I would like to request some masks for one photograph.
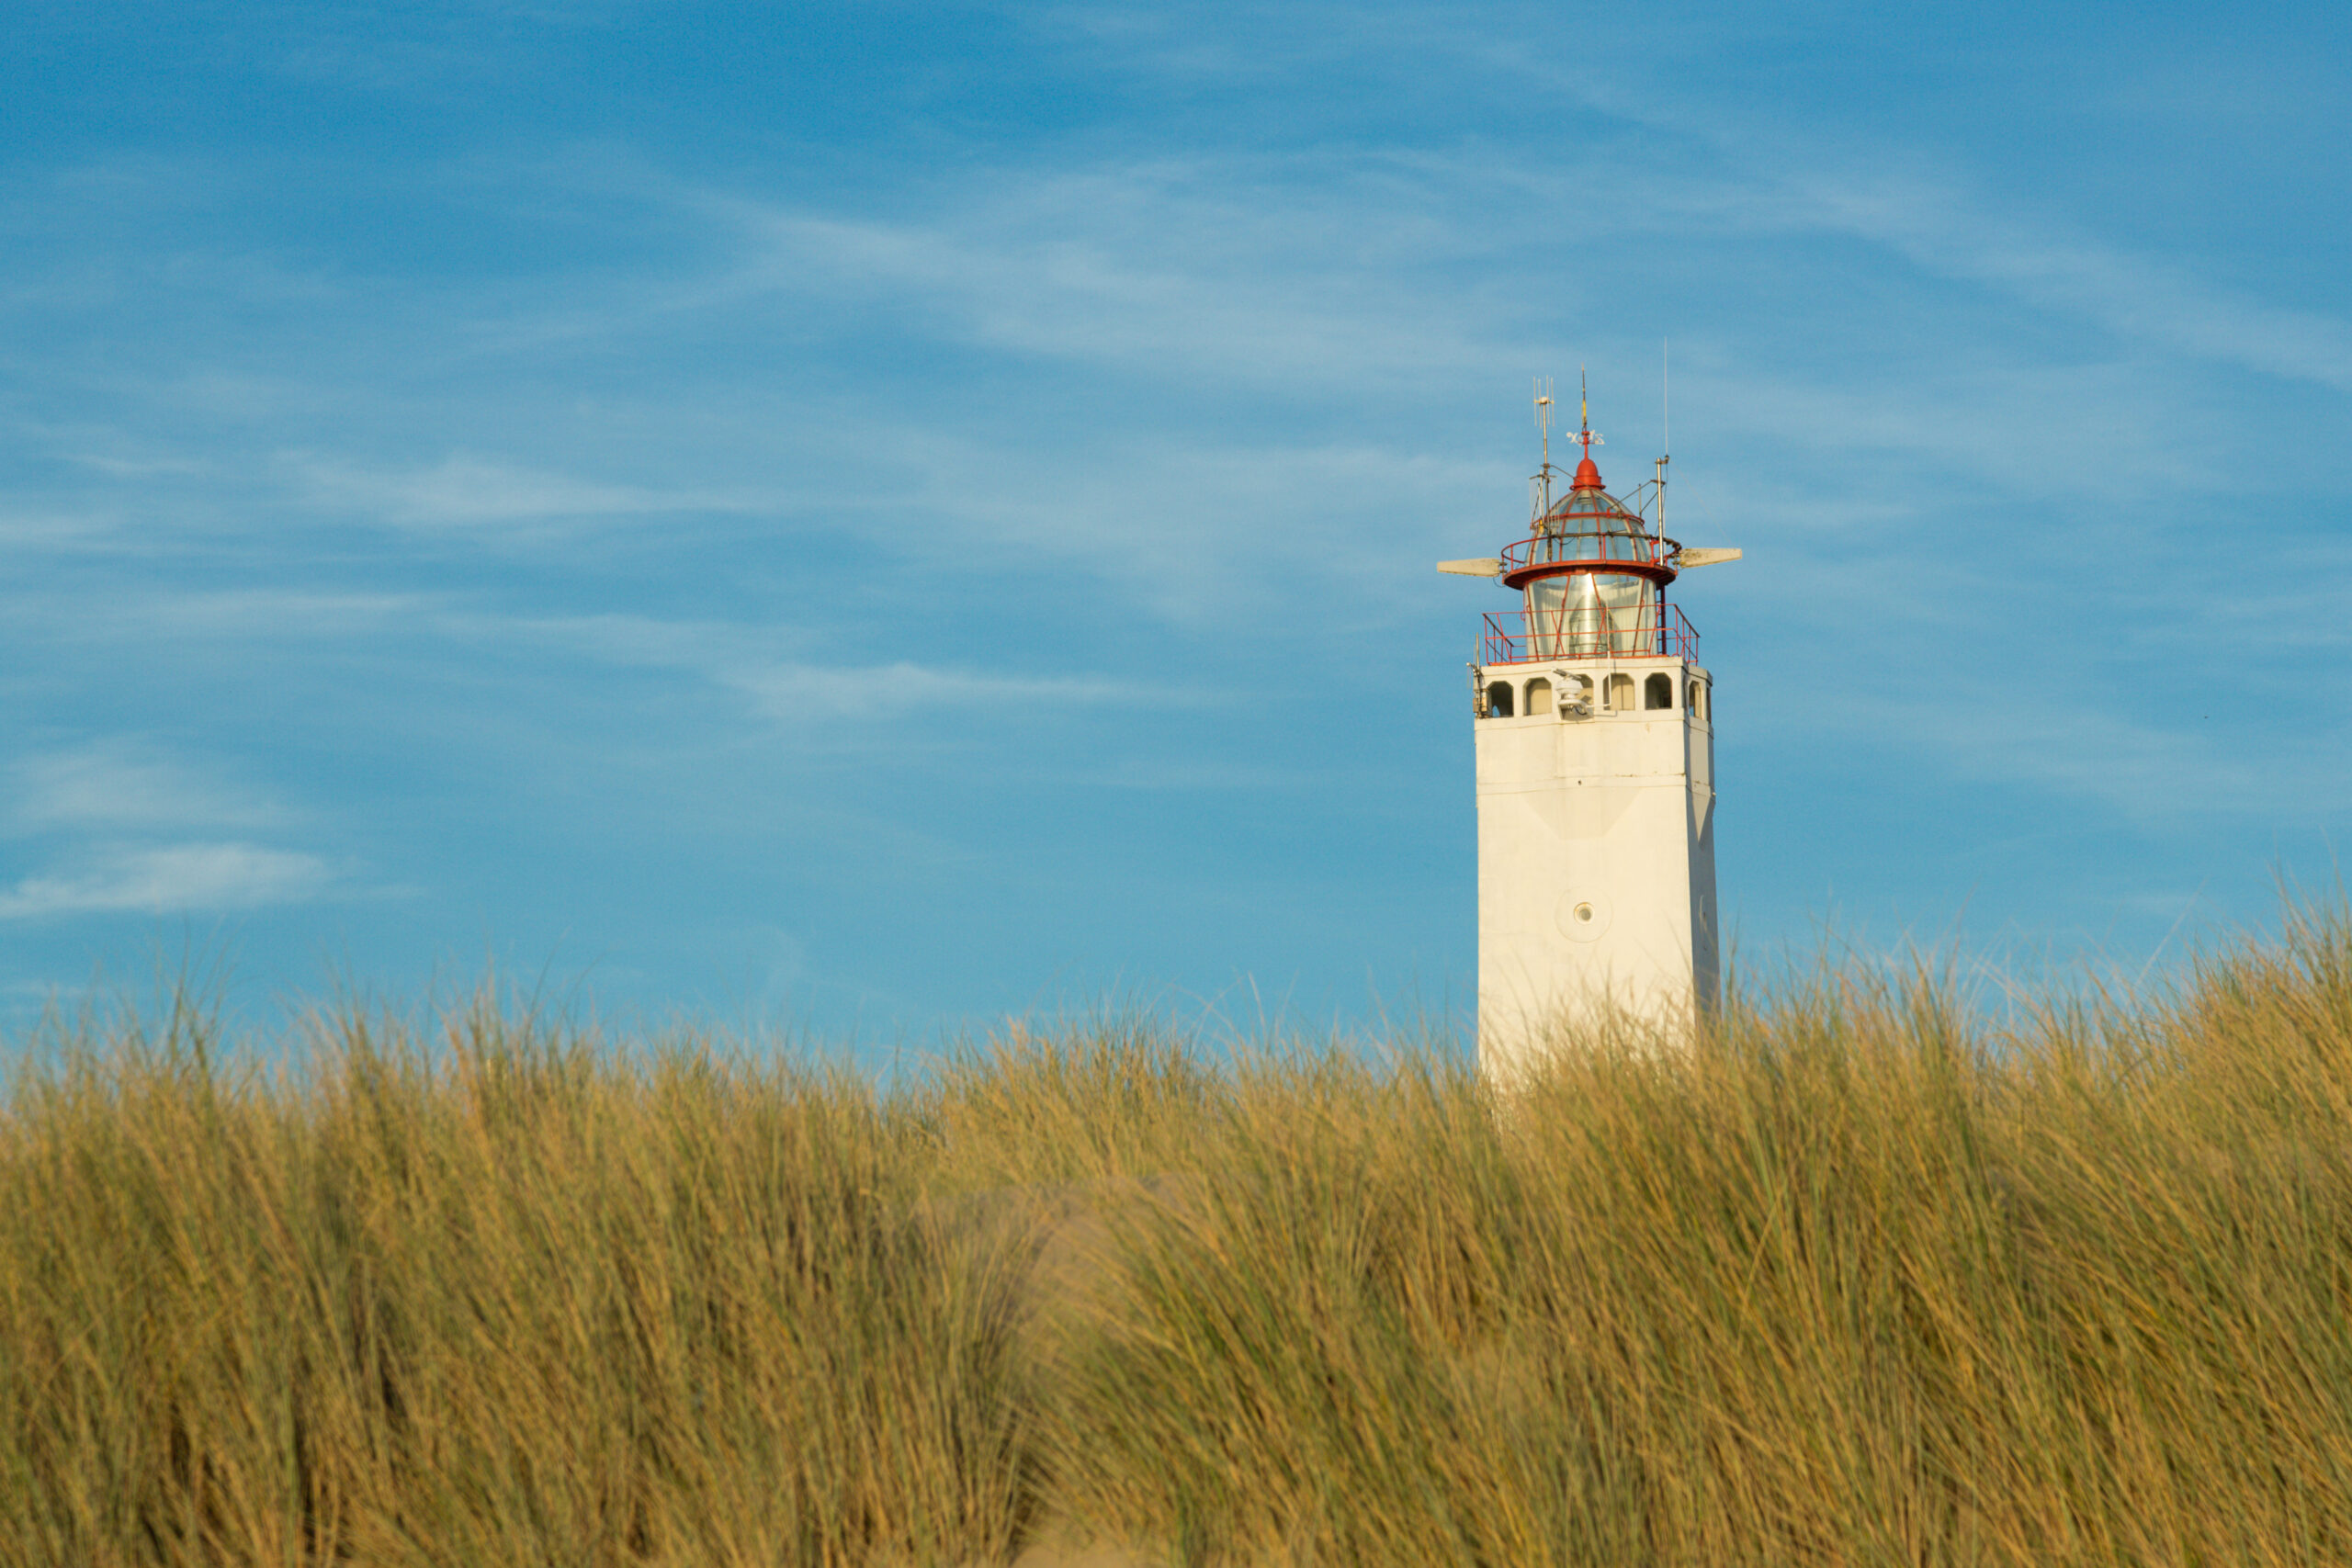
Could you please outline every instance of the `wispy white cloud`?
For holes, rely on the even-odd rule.
[[[0,543],[14,552],[55,555],[119,554],[125,547],[118,520],[96,512],[57,509],[22,511],[0,511]]]
[[[1811,222],[1884,245],[1925,270],[1995,287],[2028,303],[2095,321],[2128,341],[2344,391],[2352,390],[2352,322],[2338,315],[2278,307],[2205,279],[2179,260],[2123,250],[2083,231],[2007,210],[1972,191],[1962,180],[1825,170],[1794,175],[1789,186]]]
[[[1148,701],[1165,704],[1170,695],[1121,682],[1093,677],[1026,678],[1001,676],[904,663],[862,668],[831,668],[789,664],[729,671],[720,678],[750,697],[760,713],[773,719],[892,719],[927,708],[958,708]]]
[[[783,650],[811,639],[789,627],[755,627],[632,616],[609,615],[535,621],[506,628],[484,624],[484,636],[513,632],[568,645],[597,660],[639,668],[680,671],[747,698],[757,715],[779,721],[860,721],[895,718],[925,707],[994,708],[1055,704],[1138,703],[1163,705],[1200,701],[1195,694],[1092,674],[1038,677],[900,661],[867,666],[826,665],[801,660]]]
[[[136,480],[210,477],[215,471],[212,465],[196,459],[180,457],[135,457],[92,451],[67,451],[62,454],[66,460],[117,479]]]
[[[2229,694],[2212,690],[2214,676],[2185,664],[2165,678],[2166,690],[2177,693],[2179,721],[2166,726],[2075,700],[2059,685],[2037,694],[2008,667],[1955,674],[1937,687],[1932,703],[1905,703],[1849,695],[1835,705],[1777,700],[1759,716],[1792,732],[1835,732],[1848,747],[1864,739],[1934,761],[1928,776],[1973,778],[2094,803],[2137,827],[2166,827],[2192,819],[2215,831],[2223,824],[2307,814],[2314,802],[2331,799],[2352,758],[2332,737],[2249,752],[2234,728],[2214,726],[2211,716]]]
[[[52,646],[84,640],[110,649],[153,645],[153,639],[190,640],[217,652],[246,644],[326,643],[382,637],[390,627],[427,627],[446,608],[446,596],[317,588],[210,588],[142,584],[79,598],[50,590],[0,595],[0,604],[24,626],[36,629]]]
[[[712,674],[732,669],[757,668],[788,659],[794,650],[812,641],[810,636],[788,623],[750,626],[707,620],[671,619],[643,615],[606,614],[514,619],[455,618],[449,623],[470,635],[487,638],[511,637],[566,649],[603,664],[650,669],[675,669]]]
[[[330,891],[337,877],[327,863],[315,855],[237,837],[239,833],[284,828],[296,817],[286,806],[231,777],[224,770],[139,737],[116,737],[18,758],[6,769],[6,824],[12,834],[59,844],[58,864],[0,889],[0,919],[17,920],[109,912],[166,913],[243,909],[308,901]],[[190,832],[205,837],[169,841]]]
[[[2344,314],[2283,307],[2202,274],[2193,258],[2117,243],[2086,223],[2000,197],[1970,167],[1893,141],[1829,143],[1788,115],[1768,118],[1690,99],[1675,84],[1638,69],[1564,78],[1509,51],[1484,55],[1490,69],[1532,77],[1657,134],[1708,150],[1706,160],[1676,170],[1627,163],[1594,199],[1629,223],[1705,231],[1846,235],[1876,246],[1929,275],[1976,284],[2025,304],[2099,326],[2137,349],[2194,357],[2341,390],[2352,390],[2352,319]],[[1545,186],[1568,183],[1558,174],[1515,169],[1511,175]],[[2267,65],[2258,102],[2268,94],[2276,71]],[[1573,179],[1589,186],[1594,171],[1582,170]]]
[[[754,504],[741,497],[704,491],[669,492],[638,486],[605,484],[459,451],[428,467],[390,471],[365,468],[343,461],[303,455],[282,459],[310,500],[330,507],[360,511],[399,525],[435,528],[547,524],[570,519],[621,517],[695,511],[739,511]]]
[[[762,293],[873,299],[917,311],[937,329],[976,344],[1150,372],[1286,384],[1306,398],[1345,378],[1384,382],[1456,370],[1511,350],[1488,289],[1459,284],[1442,293],[1422,286],[1440,263],[1489,248],[1463,228],[1442,189],[1374,158],[1354,165],[1217,158],[1158,159],[1076,169],[1025,171],[989,182],[984,195],[943,202],[926,214],[900,220],[854,219],[819,209],[702,194],[696,206],[741,228],[751,248],[713,304]]]
[[[323,894],[334,879],[330,866],[312,855],[243,842],[193,842],[103,852],[77,870],[32,875],[0,892],[0,919],[27,920],[107,912],[178,913],[235,910],[308,901]]]
[[[1306,321],[1328,321],[1331,304],[1379,304],[1376,295],[1351,288],[1347,247],[1329,240],[1438,239],[1455,252],[1507,209],[1513,251],[1494,259],[1515,273],[1517,258],[1555,247],[1564,263],[1559,288],[1610,275],[1572,226],[1604,212],[1611,235],[1701,243],[1732,235],[1856,238],[1931,276],[1975,284],[2030,306],[2100,327],[2132,346],[2352,391],[2352,319],[2343,312],[2285,307],[2205,273],[2195,256],[2121,244],[2089,223],[2002,196],[1981,172],[1948,153],[1891,138],[1830,140],[1808,125],[1802,96],[1762,110],[1722,92],[1703,95],[1643,62],[1678,52],[1655,46],[1675,24],[1645,21],[1645,46],[1613,53],[1609,71],[1576,69],[1519,30],[1466,25],[1451,8],[1403,6],[1380,14],[1374,32],[1354,7],[1291,6],[1280,19],[1179,18],[1125,6],[1085,6],[1057,12],[1058,24],[1086,37],[1120,73],[1244,83],[1275,60],[1416,60],[1415,79],[1464,69],[1584,106],[1597,120],[1598,156],[1547,147],[1403,148],[1359,156],[1351,168],[1320,152],[1205,166],[1164,162],[1122,173],[1096,170],[1069,183],[1069,208],[1043,186],[1007,199],[1048,220],[1026,228],[1096,261],[1163,254],[1148,244],[1104,246],[1076,236],[1134,232],[1173,241],[1167,273],[1201,257],[1200,231],[1250,245],[1259,221],[1304,198],[1306,220],[1286,259],[1260,245],[1268,277],[1311,306]],[[2217,60],[2185,72],[2167,60],[2104,84],[2110,96],[2161,95],[2170,114],[2192,97],[2214,96],[2233,113],[2278,113],[2279,102],[2325,102],[2332,85],[2300,62],[2266,55],[2237,72],[2261,90],[2215,93]],[[1001,298],[1018,302],[1060,284],[1079,304],[1092,291],[1143,319],[1184,298],[1180,289],[1136,288],[1132,275],[1035,265]],[[925,248],[849,228],[823,236],[889,277],[926,271]],[[1404,341],[1392,322],[1376,322],[1333,363],[1353,363]],[[1488,299],[1461,332],[1429,340],[1463,348],[1491,339],[1496,321]],[[985,241],[970,248],[976,277],[993,277],[1001,259]],[[1716,18],[1705,29],[1736,49],[1740,28]],[[1069,317],[1072,340],[1098,323],[1083,310]],[[1130,222],[1125,209],[1146,191],[1147,221]],[[1235,268],[1236,299],[1252,299],[1249,278]],[[1609,134],[1637,126],[1638,141]],[[1233,208],[1220,223],[1212,200]]]
[[[142,831],[190,829],[247,829],[282,824],[289,814],[277,804],[150,745],[136,740],[115,739],[19,759],[11,768],[16,786],[13,817],[16,826],[26,831],[75,830]]]

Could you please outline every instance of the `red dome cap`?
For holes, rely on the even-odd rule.
[[[1572,490],[1603,490],[1603,481],[1599,470],[1588,453],[1580,462],[1573,476]]]

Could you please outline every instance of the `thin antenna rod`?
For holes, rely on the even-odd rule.
[[[1667,470],[1670,458],[1670,406],[1668,395],[1668,339],[1661,338],[1661,455],[1657,461],[1657,533],[1662,539],[1665,536],[1666,513]]]
[[[1539,472],[1531,481],[1531,498],[1535,530],[1540,531],[1551,509],[1551,473],[1548,441],[1554,409],[1553,380],[1548,377],[1534,378],[1533,391],[1534,416],[1543,438],[1543,458]]]

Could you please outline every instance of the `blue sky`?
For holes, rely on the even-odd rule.
[[[1475,972],[1474,843],[1464,659],[1500,591],[1430,566],[1497,549],[1524,524],[1529,377],[1589,367],[1605,473],[1630,489],[1657,447],[1659,342],[1672,340],[1676,534],[1747,553],[1678,585],[1718,682],[1723,902],[1743,952],[1951,938],[2007,962],[2095,953],[2130,967],[2273,913],[2276,872],[2329,886],[2346,820],[2352,378],[2347,25],[2335,8],[1799,5],[1762,7],[19,4],[0,129],[0,1007],[8,1018],[190,945],[226,954],[232,996],[257,1008],[345,981],[403,998],[503,967],[577,989],[607,1015],[752,1020],[878,1043],[1111,997],[1314,1021],[1462,1005]]]

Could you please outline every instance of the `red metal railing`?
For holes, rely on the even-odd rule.
[[[1696,660],[1699,636],[1676,605],[1668,604],[1606,611],[1571,609],[1556,615],[1523,610],[1487,614],[1479,663],[1488,665],[1614,657],[1677,656]]]
[[[1539,534],[1507,546],[1500,554],[1506,574],[1534,565],[1595,562],[1620,562],[1669,569],[1681,546],[1673,540],[1652,536],[1588,531],[1575,531],[1552,534]]]

